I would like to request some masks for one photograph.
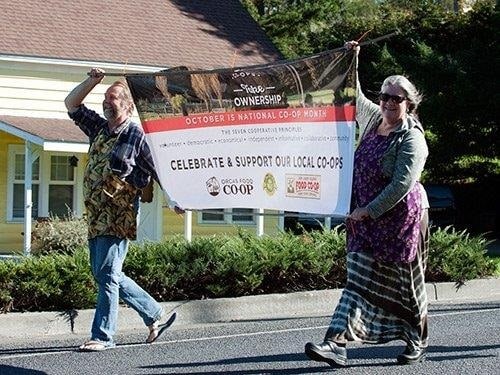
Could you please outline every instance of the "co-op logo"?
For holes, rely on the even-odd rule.
[[[209,194],[213,196],[217,196],[221,193],[228,195],[251,195],[254,189],[253,180],[250,178],[237,178],[233,179],[225,178],[219,181],[216,177],[212,177],[206,181],[206,187]]]

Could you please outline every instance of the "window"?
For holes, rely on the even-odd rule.
[[[50,158],[50,178],[48,190],[49,206],[48,204],[49,215],[64,216],[68,216],[68,210],[73,210],[74,208],[73,202],[74,192],[74,168],[71,164],[70,160],[71,156],[61,155],[52,155]]]
[[[32,218],[47,217],[52,215],[57,216],[67,216],[69,211],[76,211],[76,177],[73,155],[67,155],[60,153],[46,153],[40,152],[40,156],[35,158],[32,165]],[[7,221],[20,221],[24,220],[25,204],[25,187],[24,183],[25,175],[25,147],[21,145],[9,145],[8,172],[9,180],[7,199]]]
[[[254,225],[256,222],[254,214],[255,209],[247,208],[235,208],[233,209],[214,209],[206,210],[210,212],[201,212],[199,215],[199,224],[225,224],[248,225]]]
[[[25,155],[16,153],[14,156],[14,174],[12,206],[12,217],[14,220],[24,218],[24,207],[25,191],[24,187],[25,169]],[[38,217],[39,195],[39,160],[38,158],[33,162],[32,169],[32,217],[34,218]]]
[[[210,212],[201,212],[201,222],[204,223],[225,223],[225,220],[224,209],[211,209]]]
[[[245,208],[236,208],[232,210],[232,221],[233,223],[244,224],[254,224],[255,220],[253,215],[254,211],[253,209]]]

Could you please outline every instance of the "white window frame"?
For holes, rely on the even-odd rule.
[[[198,212],[198,224],[203,225],[235,225],[248,226],[252,226],[256,225],[256,218],[255,214],[258,210],[252,209],[252,212],[249,212],[248,215],[252,215],[252,221],[242,221],[234,220],[233,209],[224,209],[219,213],[223,215],[223,220],[203,220],[203,212]],[[212,213],[218,214],[215,212],[209,212]],[[209,211],[216,211],[213,209]]]
[[[20,182],[16,182],[15,177],[15,167],[16,155],[25,155],[25,145],[16,144],[16,145],[8,145],[7,162],[7,183],[6,216],[7,214],[6,221],[9,222],[20,223],[24,221],[24,217],[13,217],[14,191],[14,184]],[[36,183],[38,186],[38,192],[39,200],[38,204],[40,205],[40,178]],[[41,176],[41,168],[40,166],[39,175],[39,179]],[[40,208],[38,206],[38,212],[40,216]]]
[[[49,187],[52,185],[73,185],[73,207],[71,207],[72,212],[77,216],[81,216],[83,209],[83,202],[81,202],[81,191],[82,161],[80,160],[75,168],[73,176],[73,181],[51,181],[51,156],[70,156],[76,155],[72,153],[62,152],[46,152],[40,151],[39,156],[39,165],[38,196],[38,214],[37,218],[49,217]],[[13,217],[13,207],[15,160],[15,155],[25,155],[25,146],[20,144],[13,144],[8,146],[7,175],[7,179],[6,222],[19,223],[24,222],[24,217]]]

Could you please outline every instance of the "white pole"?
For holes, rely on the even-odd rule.
[[[261,237],[264,233],[264,209],[258,209],[258,212],[259,214],[257,218],[257,236]]]
[[[331,228],[331,217],[329,216],[327,217],[325,217],[325,221],[324,226],[325,230],[330,230]]]
[[[184,238],[189,242],[191,242],[192,238],[192,211],[188,210],[187,209],[184,213]]]

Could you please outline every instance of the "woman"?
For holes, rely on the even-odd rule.
[[[352,196],[352,211],[347,218],[347,282],[324,339],[320,344],[306,343],[305,353],[312,360],[326,362],[332,366],[345,366],[347,362],[346,341],[359,341],[367,343],[383,343],[393,340],[404,340],[407,345],[405,351],[396,358],[399,364],[409,364],[421,361],[425,357],[428,337],[427,324],[427,298],[424,279],[428,241],[428,203],[424,189],[418,181],[422,172],[428,152],[423,129],[416,115],[416,109],[422,98],[412,83],[403,76],[390,76],[383,81],[377,105],[366,99],[362,93],[358,81],[357,116],[361,137],[355,154]],[[357,42],[347,42],[345,47],[360,52]]]

